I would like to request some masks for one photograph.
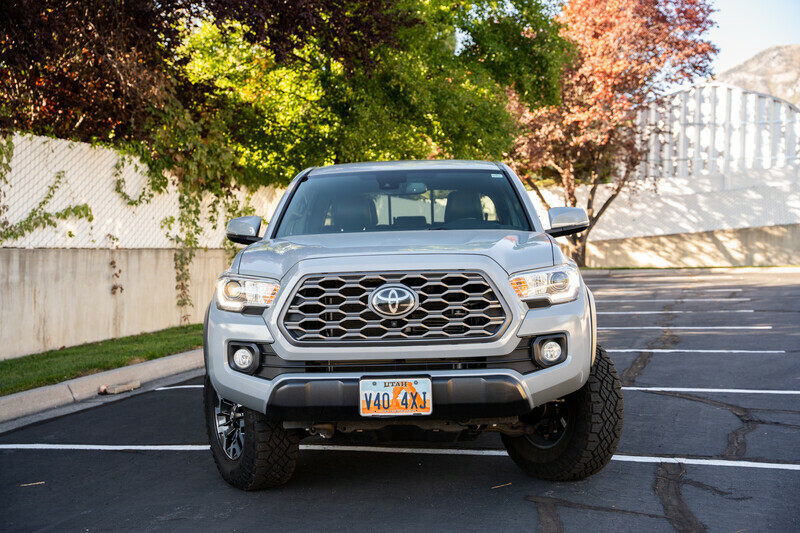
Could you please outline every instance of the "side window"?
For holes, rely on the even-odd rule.
[[[308,212],[309,204],[308,197],[302,191],[298,193],[289,206],[285,214],[277,235],[279,237],[297,235],[307,233],[309,225],[308,219],[304,214]]]

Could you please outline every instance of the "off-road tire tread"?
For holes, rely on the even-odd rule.
[[[254,491],[282,485],[289,481],[294,472],[299,452],[299,431],[286,429],[278,422],[269,421],[263,414],[250,409],[243,408],[245,436],[242,454],[235,461],[230,459],[220,449],[214,448],[217,441],[216,429],[208,419],[206,426],[214,460],[221,475],[229,484],[246,491]],[[203,401],[208,402],[214,398],[206,391]],[[211,387],[209,379],[204,386]],[[208,418],[209,404],[205,406]]]
[[[537,456],[540,452],[523,437],[502,437],[509,455],[527,474],[538,478],[556,481],[567,481],[583,479],[600,471],[610,460],[616,450],[622,433],[624,406],[621,383],[614,366],[604,349],[598,346],[595,360],[587,384],[567,398],[579,407],[575,430],[563,453],[555,460],[543,462]]]

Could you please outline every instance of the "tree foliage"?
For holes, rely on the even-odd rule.
[[[517,96],[527,105],[535,108],[540,106],[559,102],[559,78],[567,50],[566,44],[559,34],[559,26],[552,20],[556,14],[554,6],[539,0],[520,0],[511,3],[501,2],[477,3],[457,6],[455,22],[464,37],[462,56],[468,60],[470,69],[484,70],[503,88],[512,87]]]
[[[188,36],[180,52],[193,83],[214,85],[216,96],[234,111],[235,121],[226,128],[242,165],[242,182],[253,184],[267,180],[282,183],[307,166],[365,160],[416,159],[436,154],[444,157],[499,158],[508,150],[516,128],[505,108],[504,86],[513,82],[533,105],[556,102],[558,75],[563,55],[563,43],[543,6],[526,0],[519,10],[488,2],[410,2],[402,4],[403,24],[395,28],[395,33],[358,60],[362,68],[352,69],[354,58],[344,62],[329,52],[325,33],[311,36],[288,56],[254,44],[248,26],[209,20]],[[506,38],[507,34],[524,36],[525,47],[518,46],[519,38]],[[458,49],[457,32],[464,36],[464,44]],[[517,64],[518,68],[506,69],[505,64]]]
[[[59,137],[87,141],[145,138],[153,111],[169,105],[169,98],[178,98],[185,107],[209,105],[205,100],[208,88],[189,83],[174,53],[185,33],[197,21],[211,16],[222,21],[249,23],[248,38],[285,59],[301,48],[310,36],[320,39],[328,53],[350,65],[356,65],[373,46],[393,40],[390,28],[411,23],[409,17],[390,8],[387,0],[365,0],[361,2],[310,0],[295,2],[205,0],[86,0],[79,2],[64,0],[9,0],[0,4],[0,38],[3,48],[0,64],[3,128],[52,135]]]
[[[374,47],[381,44],[397,47],[397,29],[420,24],[419,20],[409,10],[395,7],[394,3],[387,0],[295,0],[288,2],[276,2],[272,0],[206,0],[205,5],[208,12],[218,20],[237,22],[248,42],[268,47],[278,64],[286,64],[301,57],[297,54],[311,40],[319,50],[320,54],[342,64],[347,72],[352,72],[371,65],[374,61],[371,52]]]
[[[241,183],[283,182],[304,166],[368,159],[420,158],[433,153],[458,157],[499,157],[510,143],[514,125],[505,109],[504,86],[513,85],[526,104],[555,103],[563,49],[548,4],[535,0],[510,2],[476,1],[301,0],[293,3],[264,0],[127,0],[70,2],[66,0],[10,0],[0,5],[0,107],[0,128],[110,145],[144,158],[151,170],[154,193],[166,187],[165,170],[171,179],[193,191],[227,194],[235,177]]]
[[[73,2],[45,0],[10,1],[0,4],[0,37],[3,47],[0,75],[3,128],[86,141],[99,139],[140,137],[151,108],[162,105],[171,81],[166,70],[170,47],[179,40],[178,22],[188,14],[181,0],[167,0],[159,4],[143,1],[95,1]]]
[[[642,138],[648,134],[637,124],[637,114],[647,106],[659,102],[670,85],[709,74],[711,58],[717,49],[704,37],[713,24],[711,18],[712,8],[706,0],[568,0],[557,20],[563,25],[562,35],[575,45],[575,60],[562,74],[560,105],[531,110],[520,98],[510,95],[511,108],[524,128],[510,156],[513,165],[548,206],[537,185],[537,180],[554,179],[561,187],[566,205],[577,206],[577,188],[587,184],[588,194],[586,208],[591,224],[586,232],[569,238],[573,256],[582,265],[585,261],[586,241],[591,230],[610,204],[631,181],[645,153]],[[594,202],[600,183],[612,183],[611,193],[599,207]]]
[[[136,158],[146,165],[150,179],[145,190],[130,196],[119,178],[115,187],[130,205],[141,204],[172,185],[179,191],[180,216],[163,221],[163,228],[180,249],[175,258],[178,300],[188,306],[188,271],[204,215],[215,223],[221,210],[230,215],[242,212],[231,192],[235,187],[285,183],[302,168],[333,163],[425,157],[499,158],[510,148],[517,126],[506,109],[505,86],[513,86],[526,105],[556,104],[564,47],[547,0],[496,1],[390,0],[158,0],[8,0],[0,4],[0,134],[17,131],[102,144],[116,148],[125,155],[121,166]],[[210,197],[210,208],[201,208]]]

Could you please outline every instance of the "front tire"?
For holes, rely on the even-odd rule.
[[[586,384],[580,389],[564,398],[539,407],[522,420],[534,426],[534,432],[528,435],[513,437],[503,435],[502,439],[509,455],[521,469],[533,477],[556,481],[580,480],[599,472],[610,460],[616,450],[622,433],[624,408],[621,384],[613,363],[603,349],[598,346],[595,361]]]
[[[207,432],[213,457],[221,476],[230,484],[242,490],[258,490],[281,485],[289,481],[295,469],[299,447],[299,432],[295,430],[285,430],[280,423],[270,422],[263,414],[226,400],[219,398],[207,376],[204,385],[204,408]]]

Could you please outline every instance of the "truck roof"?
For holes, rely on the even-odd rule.
[[[399,161],[369,162],[342,164],[315,168],[310,171],[311,176],[345,173],[370,172],[394,170],[453,170],[457,169],[470,170],[497,170],[499,165],[493,162],[468,160],[415,160],[413,161]]]

